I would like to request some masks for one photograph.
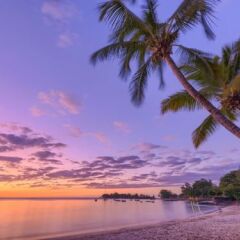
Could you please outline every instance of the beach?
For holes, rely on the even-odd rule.
[[[106,232],[102,232],[91,234],[68,236],[49,238],[46,239],[57,240],[170,240],[174,239],[181,240],[207,240],[211,239],[216,240],[236,240],[240,239],[240,206],[228,206],[216,212],[203,215],[197,217],[193,217],[183,220],[171,221],[159,224],[138,227],[128,228]]]

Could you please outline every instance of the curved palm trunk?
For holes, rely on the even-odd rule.
[[[223,126],[229,131],[237,137],[240,138],[240,128],[237,126],[220,112],[216,107],[199,93],[187,80],[177,66],[173,60],[169,55],[165,59],[167,63],[177,78],[183,86],[188,93],[210,113],[215,120]]]

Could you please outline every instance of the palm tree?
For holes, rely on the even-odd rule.
[[[240,128],[238,127],[224,115],[210,102],[193,87],[185,77],[174,61],[172,56],[176,51],[180,52],[180,58],[186,62],[190,62],[197,59],[205,65],[209,73],[207,74],[212,74],[207,62],[205,61],[206,55],[201,51],[183,46],[177,43],[181,35],[198,24],[201,24],[207,37],[212,40],[215,36],[211,28],[212,17],[214,12],[213,9],[215,5],[219,0],[184,0],[172,15],[164,22],[159,22],[157,11],[157,0],[146,0],[146,4],[143,8],[142,13],[142,17],[137,16],[134,12],[130,10],[124,0],[110,0],[100,4],[99,9],[100,15],[99,20],[108,22],[112,29],[109,46],[108,45],[97,51],[91,57],[92,64],[115,57],[120,58],[120,77],[127,78],[131,72],[131,62],[137,62],[137,71],[133,74],[130,86],[130,90],[132,101],[135,105],[140,105],[143,101],[148,78],[153,71],[159,72],[160,87],[164,87],[163,70],[165,63],[168,65],[187,92],[210,113],[215,121],[221,124],[228,130],[240,139]]]
[[[207,72],[204,65],[198,60],[194,61],[187,65],[185,65],[180,69],[185,73],[186,79],[198,87],[198,92],[208,100],[218,103],[221,113],[233,121],[235,121],[240,114],[240,47],[240,40],[231,45],[225,46],[222,50],[222,56],[215,56],[210,59],[205,59],[210,67],[213,74],[212,76],[207,75]],[[187,91],[180,91],[170,96],[166,99],[162,101],[161,110],[163,114],[170,111],[175,112],[182,110],[195,111],[204,107],[196,101],[193,97],[189,95]],[[199,147],[209,136],[215,132],[219,124],[213,117],[212,115],[208,115],[203,121],[194,131],[192,135],[192,139],[195,147]]]

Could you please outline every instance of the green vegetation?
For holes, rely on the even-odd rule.
[[[189,198],[193,198],[206,199],[211,198],[220,194],[219,188],[215,185],[213,184],[211,180],[202,179],[195,181],[192,185],[188,183],[187,183],[181,188],[182,192],[182,196]]]
[[[240,110],[240,40],[239,40],[231,45],[225,46],[222,50],[221,56],[205,57],[204,59],[208,64],[208,69],[197,59],[186,65],[182,66],[182,70],[189,81],[198,86],[198,90],[204,97],[210,101],[214,101],[218,103],[222,113],[224,115],[233,121],[236,121]],[[162,101],[161,109],[162,113],[173,112],[184,110],[193,111],[198,110],[203,108],[194,98],[189,95],[187,91],[180,91],[170,96],[166,99]],[[215,132],[219,123],[209,114],[203,121],[194,131],[192,135],[192,139],[195,146],[197,147],[207,140],[208,137]]]
[[[240,170],[236,170],[238,171],[233,171],[227,174],[221,178],[220,183],[220,188],[225,196],[226,196],[232,199],[236,200],[240,200]]]
[[[178,195],[174,193],[171,192],[171,191],[164,189],[162,190],[161,190],[159,195],[161,199],[166,200],[174,200],[178,198]]]
[[[139,194],[125,194],[114,193],[110,194],[103,194],[102,197],[104,199],[152,199],[150,200],[156,199],[154,198],[156,197],[147,195]]]
[[[188,183],[185,183],[181,188],[181,194],[179,195],[175,194],[168,190],[161,190],[160,194],[159,195],[162,199],[166,200],[171,199],[171,200],[178,199],[202,200],[210,200],[215,198],[218,199],[218,198],[224,200],[235,200],[239,201],[240,199],[240,170],[235,170],[237,171],[232,171],[223,176],[220,180],[219,186],[213,184],[211,180],[201,179],[196,181],[192,184]]]
[[[108,0],[99,5],[99,20],[107,22],[111,27],[112,31],[109,37],[109,44],[97,51],[90,57],[93,64],[106,60],[116,58],[120,59],[120,69],[119,76],[125,79],[131,75],[132,71],[132,66],[136,66],[136,71],[132,76],[130,86],[130,90],[132,101],[135,105],[139,105],[143,102],[149,77],[154,72],[159,73],[159,84],[160,88],[164,87],[164,76],[163,72],[165,64],[170,68],[187,93],[194,99],[195,105],[205,109],[210,113],[210,116],[203,125],[207,128],[205,136],[198,133],[198,129],[194,142],[195,146],[198,147],[202,141],[206,139],[209,134],[214,131],[216,123],[220,124],[237,137],[240,138],[240,128],[233,123],[228,113],[221,109],[216,108],[210,100],[208,96],[203,94],[188,80],[189,76],[185,77],[184,69],[178,67],[173,58],[175,53],[180,53],[181,65],[189,65],[196,62],[204,68],[204,74],[209,77],[209,81],[215,77],[211,62],[205,59],[211,59],[209,54],[201,51],[184,46],[179,43],[180,38],[189,30],[198,25],[202,26],[206,36],[210,39],[214,39],[215,36],[211,28],[211,24],[214,18],[214,7],[219,0],[183,0],[174,13],[164,22],[159,21],[157,10],[157,0],[146,0],[140,16],[134,13],[128,6],[129,1],[119,0]],[[229,105],[236,98],[232,98],[223,105]],[[227,80],[232,79],[228,77]],[[210,121],[214,122],[213,125]],[[192,105],[190,104],[190,110]]]

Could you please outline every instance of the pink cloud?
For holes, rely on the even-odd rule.
[[[62,113],[79,114],[81,106],[80,102],[79,102],[71,96],[68,94],[62,91],[61,91],[51,90],[53,91],[43,92],[39,92],[38,97],[38,98],[41,102],[54,108]]]
[[[165,137],[164,135],[162,139],[167,142],[171,142],[176,140],[176,136],[172,135],[166,135]]]
[[[26,134],[32,132],[32,131],[29,127],[23,126],[18,123],[13,122],[11,123],[0,123],[0,128],[4,129],[11,132],[17,132],[22,134]]]
[[[73,126],[69,124],[65,124],[64,126],[68,131],[71,136],[77,138],[86,137],[90,137],[94,138],[99,142],[103,144],[109,144],[109,140],[107,136],[104,133],[100,132],[84,131],[79,128],[80,127]]]
[[[44,15],[52,20],[58,21],[63,22],[61,21],[66,21],[71,18],[75,16],[78,12],[74,5],[68,1],[69,2],[62,0],[45,0],[42,5],[41,11]]]
[[[89,133],[86,133],[89,135],[95,137],[96,140],[103,144],[109,144],[109,140],[105,134],[100,132],[93,132]]]
[[[130,133],[131,131],[127,123],[120,121],[114,121],[113,124],[116,129],[124,133]]]
[[[55,105],[53,103],[53,97],[54,93],[52,91],[50,92],[39,92],[38,95],[38,99],[43,103],[51,105]]]
[[[58,39],[57,46],[61,48],[65,48],[68,47],[73,46],[77,39],[77,34],[71,33],[61,33],[60,35],[59,33]]]
[[[58,101],[60,105],[61,106],[70,113],[73,114],[79,114],[80,108],[80,104],[74,99],[69,95],[63,92],[59,91],[58,90],[57,94],[59,98]]]
[[[72,1],[62,0],[45,0],[42,5],[41,10],[45,20],[47,20],[46,23],[50,23],[50,25],[56,25],[58,33],[57,42],[58,43],[56,43],[58,47],[63,48],[69,47],[73,45],[77,42],[77,38],[78,34],[74,33],[69,30],[69,24],[72,20],[77,18],[80,14],[79,15],[79,11]]]
[[[133,149],[137,150],[141,152],[150,152],[154,150],[163,149],[167,148],[166,147],[161,145],[151,143],[143,142],[144,143],[140,143],[134,146]]]
[[[69,132],[72,137],[76,137],[77,138],[82,137],[84,133],[83,133],[79,127],[76,127],[69,124],[65,124],[64,126]]]
[[[30,110],[30,111],[32,115],[32,116],[36,117],[40,117],[45,115],[46,114],[45,111],[44,111],[41,109],[37,107],[32,107]]]

